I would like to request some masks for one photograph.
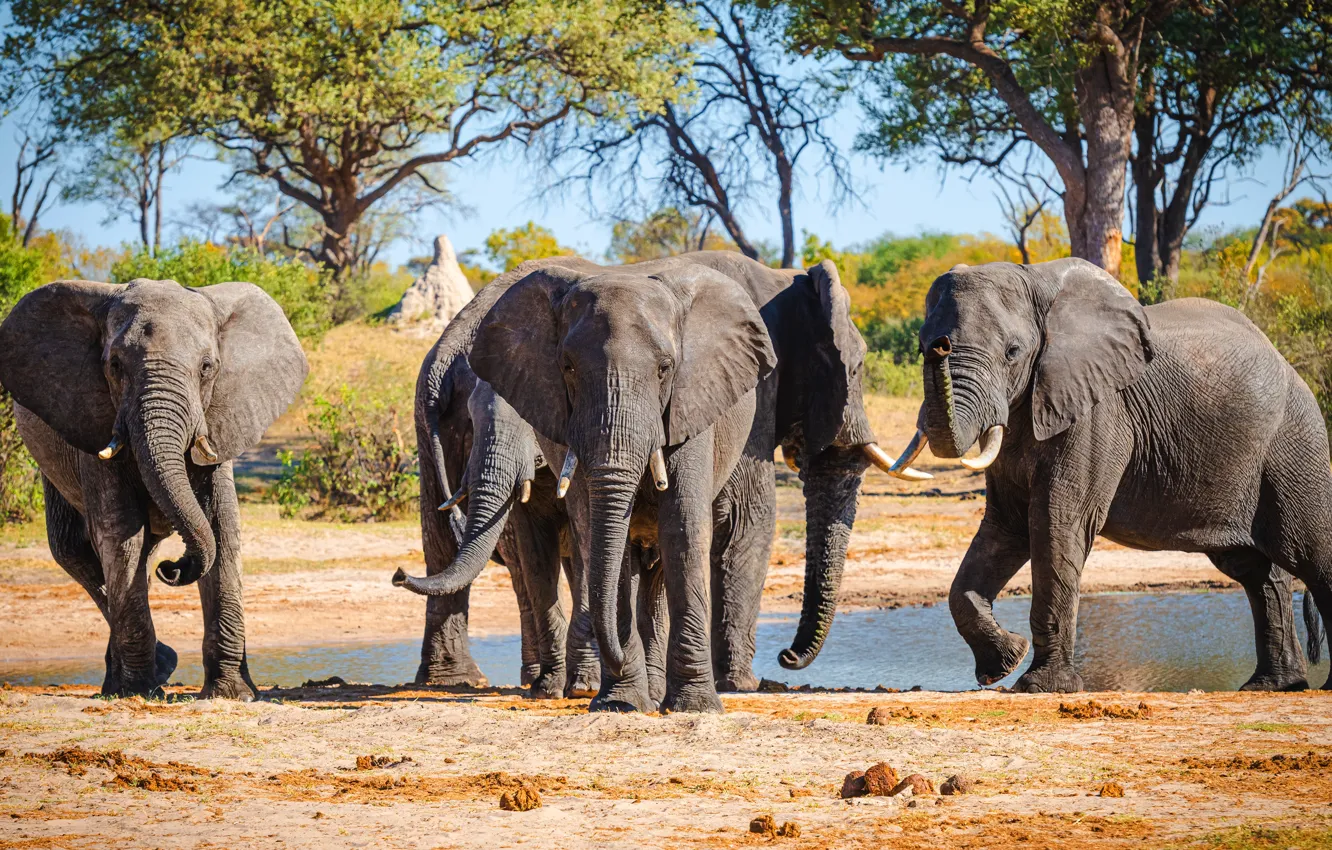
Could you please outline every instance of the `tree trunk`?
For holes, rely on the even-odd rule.
[[[792,201],[794,179],[793,170],[782,153],[775,158],[779,180],[778,208],[782,229],[782,245],[781,268],[794,268],[795,246]]]
[[[166,144],[162,143],[157,146],[157,161],[155,169],[156,178],[153,188],[154,226],[152,253],[155,257],[160,250],[161,244],[162,218],[162,206],[163,184],[166,168],[165,162]]]
[[[1158,219],[1155,193],[1162,177],[1156,166],[1155,147],[1157,124],[1157,109],[1154,84],[1149,73],[1144,80],[1140,99],[1143,105],[1136,112],[1134,129],[1137,142],[1137,154],[1133,163],[1135,198],[1135,263],[1140,289],[1147,286],[1161,271],[1157,237]]]
[[[1065,212],[1073,255],[1094,263],[1117,278],[1122,256],[1122,224],[1124,213],[1125,185],[1134,127],[1134,78],[1128,70],[1132,64],[1107,47],[1074,75],[1078,109],[1085,134],[1085,167],[1081,186],[1067,186]]]

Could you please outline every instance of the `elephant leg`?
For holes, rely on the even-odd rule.
[[[1208,555],[1218,569],[1241,584],[1248,597],[1254,622],[1257,666],[1252,676],[1241,686],[1240,690],[1289,691],[1307,689],[1307,666],[1300,648],[1293,615],[1291,580],[1289,574],[1274,567],[1270,559],[1256,549],[1242,549]]]
[[[589,705],[589,711],[603,711],[626,712],[651,710],[657,706],[651,697],[643,643],[636,620],[636,601],[643,578],[633,545],[625,548],[620,576],[616,614],[618,638],[623,649],[623,664],[620,677],[615,677],[604,665],[601,671],[600,689]]]
[[[526,686],[532,683],[540,674],[538,638],[523,565],[518,552],[514,517],[515,511],[511,515],[501,535],[497,548],[509,575],[520,617],[520,685]]]
[[[564,694],[566,698],[588,698],[596,695],[600,687],[600,655],[595,636],[591,615],[589,594],[585,568],[580,554],[575,546],[570,557],[562,560],[570,591],[573,608],[567,635],[566,656],[567,682]]]
[[[470,654],[467,631],[470,591],[469,586],[455,593],[427,598],[425,624],[420,663],[414,680],[417,684],[485,686],[489,683]],[[441,573],[456,557],[458,545],[446,513],[437,511],[437,506],[444,498],[438,493],[437,474],[423,466],[421,471],[422,489],[421,509],[423,546],[428,575]]]
[[[660,704],[665,695],[666,683],[666,639],[668,627],[668,616],[663,572],[654,552],[644,551],[640,557],[640,581],[638,587],[636,614],[638,632],[644,648],[645,664],[647,671],[649,696],[654,704]]]
[[[566,639],[568,627],[561,607],[558,593],[560,568],[559,523],[533,514],[522,505],[511,513],[510,524],[515,530],[516,554],[521,571],[527,606],[530,614],[535,662],[535,674],[530,682],[529,696],[538,699],[554,699],[563,696],[566,685]]]
[[[994,618],[992,605],[995,599],[1015,573],[1030,559],[1030,548],[1028,538],[1007,531],[987,517],[981,524],[964,557],[950,589],[949,606],[956,627],[973,652],[976,678],[979,684],[987,686],[999,681],[1017,669],[1027,654],[1029,643],[1024,637],[1004,629]]]
[[[719,691],[754,691],[759,683],[753,672],[757,624],[776,525],[775,494],[771,459],[759,464],[746,456],[738,464],[721,499],[722,511],[714,527],[711,562],[712,576],[712,655],[714,680]]]
[[[722,712],[713,674],[710,630],[711,608],[711,542],[714,493],[713,482],[714,443],[711,430],[682,444],[667,460],[670,488],[661,495],[658,511],[659,539],[670,621],[667,654],[666,687],[663,710]]]
[[[213,521],[217,547],[217,561],[213,569],[199,580],[199,589],[204,625],[202,653],[204,677],[200,698],[227,698],[249,701],[259,695],[248,670],[242,591],[242,565],[240,545],[240,518],[234,483],[232,464],[229,460],[215,469],[211,475]]]

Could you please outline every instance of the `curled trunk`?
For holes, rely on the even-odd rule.
[[[835,456],[817,458],[804,474],[806,510],[806,559],[804,593],[798,629],[791,646],[780,653],[779,662],[785,669],[803,669],[816,658],[826,639],[833,621],[844,570],[847,548],[857,509],[859,490],[866,464],[858,451],[848,454],[834,448],[827,453]]]
[[[588,486],[590,529],[590,565],[588,573],[590,605],[594,630],[605,666],[611,676],[618,679],[623,675],[624,653],[619,626],[618,601],[622,566],[635,494],[642,475],[642,464],[628,469],[598,469],[588,474]]]
[[[211,522],[191,484],[185,456],[194,439],[193,417],[177,391],[149,387],[141,395],[131,437],[142,478],[153,500],[166,515],[185,543],[186,553],[176,561],[165,560],[158,565],[157,577],[170,586],[183,586],[195,582],[212,569],[216,560],[217,546]]]

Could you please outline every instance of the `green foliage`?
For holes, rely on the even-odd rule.
[[[881,353],[899,365],[918,365],[922,358],[920,350],[919,333],[923,325],[923,317],[917,316],[905,319],[873,318],[861,322],[859,329],[870,351]]]
[[[1282,295],[1272,304],[1257,305],[1251,312],[1251,316],[1311,388],[1326,421],[1332,424],[1332,266],[1321,264],[1308,268],[1307,293]]]
[[[491,262],[505,271],[509,271],[528,260],[559,256],[571,256],[575,254],[574,250],[560,244],[554,234],[549,229],[529,221],[524,225],[510,229],[499,229],[492,232],[485,240],[486,252]]]
[[[144,248],[114,264],[111,275],[113,282],[125,282],[137,278],[170,279],[187,286],[196,287],[231,281],[247,281],[260,287],[280,305],[298,336],[304,339],[318,339],[332,324],[332,306],[328,293],[328,275],[294,260],[274,260],[245,248],[227,248],[207,243],[187,240],[154,256]]]
[[[900,397],[923,398],[921,367],[919,363],[895,362],[892,356],[884,352],[870,351],[866,356],[863,377],[863,389],[867,393]]]
[[[281,451],[282,474],[272,491],[284,517],[304,516],[342,520],[388,520],[404,517],[416,507],[418,486],[415,451],[404,440],[398,407],[375,400],[366,400],[344,385],[336,399],[315,398],[307,420],[314,441],[298,455],[292,451]]]
[[[882,286],[907,266],[925,258],[940,259],[958,247],[958,237],[949,234],[935,233],[926,233],[912,237],[897,237],[887,234],[871,243],[866,252],[868,256],[861,264],[858,274],[858,282],[863,285]]]
[[[11,397],[0,388],[0,524],[31,521],[42,509],[43,497],[40,476],[35,462],[24,446],[17,430]],[[10,219],[0,213],[0,320],[4,319],[22,296],[42,284],[43,258],[39,251],[23,247],[13,230]]]
[[[674,207],[663,207],[641,221],[622,219],[613,224],[611,243],[607,253],[608,260],[622,264],[631,264],[701,250],[736,250],[734,243],[713,231],[698,211],[682,211]]]

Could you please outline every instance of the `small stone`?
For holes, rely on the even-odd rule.
[[[760,682],[757,688],[758,692],[769,693],[781,693],[790,691],[789,686],[785,683],[764,678]]]
[[[865,793],[870,796],[889,796],[894,788],[898,783],[899,776],[896,770],[883,761],[872,766],[865,771],[863,778]]]
[[[1111,781],[1103,784],[1099,790],[1098,796],[1109,798],[1122,798],[1124,795],[1124,789],[1119,783]]]
[[[913,799],[906,804],[906,808],[917,808],[918,804],[917,800]]]
[[[456,763],[456,759],[451,757],[447,757],[443,760],[445,764],[452,764]]]
[[[840,793],[841,798],[846,799],[862,796],[866,794],[865,772],[861,771],[852,771],[846,775]]]
[[[327,816],[321,811],[317,811],[312,815],[312,819],[323,819]]]
[[[777,831],[777,826],[775,820],[771,814],[764,814],[751,820],[749,827],[749,832],[771,838],[776,837]]]
[[[527,811],[541,807],[542,803],[537,789],[530,784],[524,783],[512,791],[507,791],[502,794],[500,800],[500,809],[507,811]]]
[[[938,792],[942,795],[953,795],[970,793],[974,785],[973,780],[966,776],[962,775],[952,775],[941,785]]]

